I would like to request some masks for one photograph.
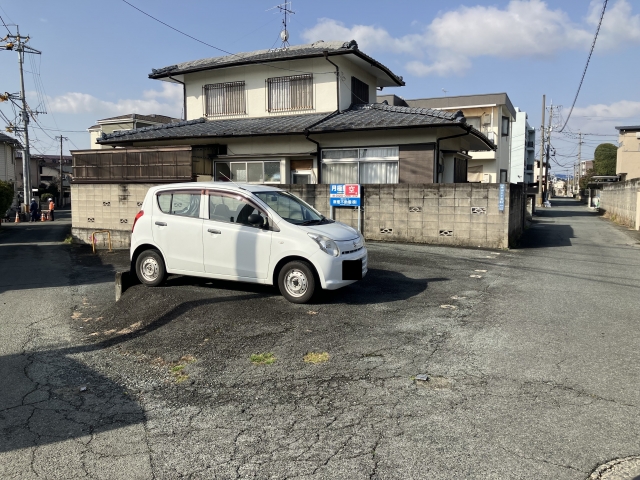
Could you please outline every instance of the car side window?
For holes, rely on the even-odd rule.
[[[157,195],[159,208],[163,213],[197,218],[199,217],[201,196],[200,192],[162,192]]]
[[[264,218],[266,224],[267,215],[261,211],[239,194],[216,192],[209,192],[209,219],[229,223],[237,223],[249,226],[248,216],[255,213],[260,215]]]

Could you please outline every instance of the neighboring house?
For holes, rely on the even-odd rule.
[[[14,138],[0,132],[0,180],[7,182],[16,182],[17,175],[16,170],[16,164],[15,160],[16,156],[16,152],[22,149],[22,145]]]
[[[54,181],[60,185],[60,155],[30,155],[30,169],[32,190],[37,190],[42,183],[47,186]],[[70,183],[69,178],[72,173],[72,162],[73,156],[63,156],[62,187],[64,205],[70,204]],[[23,178],[22,152],[16,152],[15,165],[17,183],[20,192],[22,192]]]
[[[527,121],[528,117],[527,113],[522,111],[516,106],[516,119],[512,126],[512,131],[511,156],[509,172],[509,183],[516,183],[522,182],[529,184],[534,182],[535,148],[535,129],[531,127]]]
[[[586,176],[589,171],[593,169],[594,164],[593,160],[584,160],[580,162],[579,173],[581,177]]]
[[[181,63],[153,71],[149,78],[184,84],[186,121],[182,122],[103,134],[96,142],[102,147],[143,147],[190,146],[192,151],[191,179],[212,179],[256,183],[288,184],[293,183],[353,183],[370,184],[466,182],[468,151],[494,151],[494,143],[459,112],[430,108],[413,108],[375,103],[377,89],[404,85],[403,79],[360,50],[356,42],[321,42],[305,45],[245,53]],[[85,156],[87,162],[101,163],[98,157],[92,160]]]
[[[629,180],[636,178],[640,178],[640,126],[617,126],[616,128],[619,132],[619,147],[617,151],[616,174],[620,176],[622,181]]]
[[[426,108],[454,112],[459,110],[463,112],[467,124],[484,135],[496,145],[497,149],[486,149],[478,150],[470,149],[469,154],[467,178],[469,182],[496,183],[508,183],[511,152],[512,134],[511,124],[515,121],[517,113],[506,93],[428,98],[410,100],[391,95],[382,95],[377,97],[380,102],[385,100],[390,104],[415,108]]]
[[[182,121],[178,119],[162,115],[154,114],[142,115],[134,113],[98,120],[96,125],[89,127],[88,130],[90,133],[90,144],[92,149],[96,149],[105,148],[96,143],[97,138],[100,138],[103,133],[107,134],[120,131],[160,125]]]

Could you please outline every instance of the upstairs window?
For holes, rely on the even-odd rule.
[[[502,136],[508,136],[509,134],[509,130],[510,122],[508,117],[504,116],[502,118]]]
[[[267,79],[267,99],[268,103],[267,108],[269,112],[274,112],[298,110],[308,110],[313,109],[313,78],[312,74],[301,75],[271,78]]]
[[[355,77],[351,76],[351,104],[369,104],[369,85]]]
[[[236,82],[229,82],[204,85],[205,115],[209,117],[246,114],[245,81],[238,81]]]

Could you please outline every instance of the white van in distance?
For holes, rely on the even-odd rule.
[[[272,186],[221,182],[192,182],[151,187],[133,224],[130,253],[131,265],[140,281],[147,286],[159,286],[169,273],[227,280],[276,285],[287,300],[296,303],[308,303],[318,289],[334,290],[362,279],[367,272],[367,251],[362,234],[349,226],[326,218],[295,195]]]

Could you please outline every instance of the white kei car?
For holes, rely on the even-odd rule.
[[[367,251],[362,234],[349,226],[326,218],[309,205],[291,193],[271,186],[220,182],[192,182],[151,187],[133,224],[130,253],[131,265],[140,281],[147,286],[160,286],[168,273],[273,285],[277,284],[283,296],[293,303],[307,303],[319,288],[334,290],[361,279],[367,274]]]

